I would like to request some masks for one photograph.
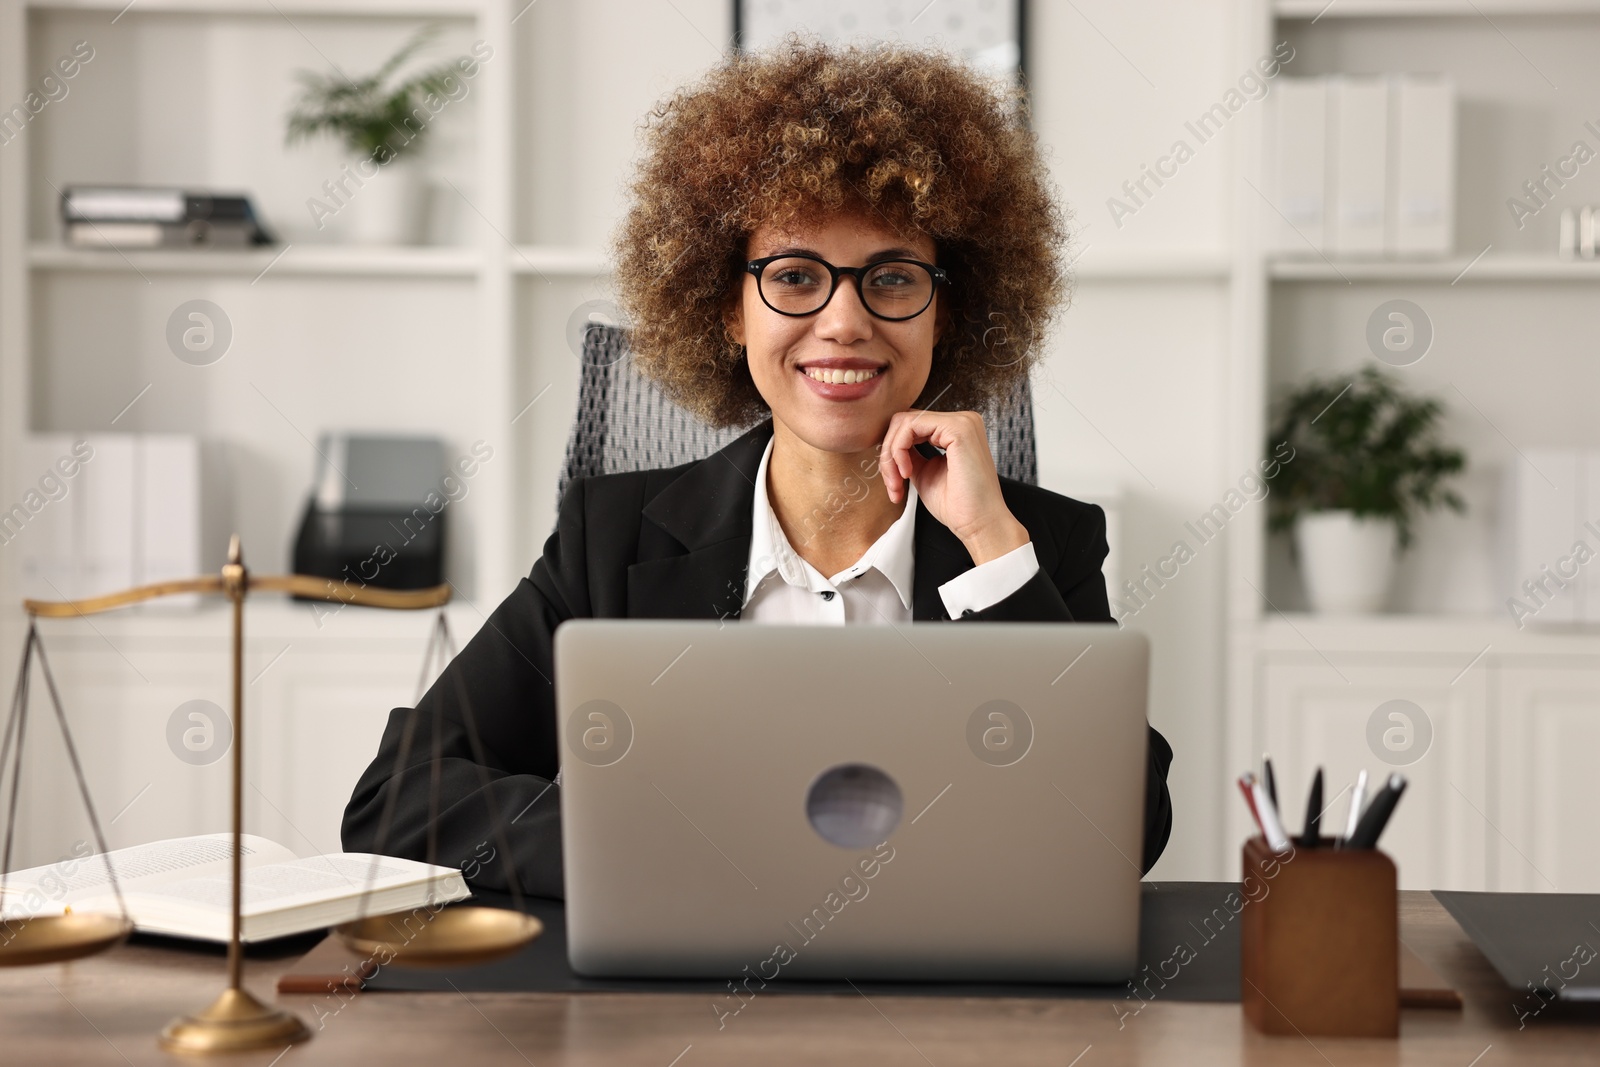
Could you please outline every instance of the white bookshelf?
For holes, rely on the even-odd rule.
[[[427,278],[457,277],[472,278],[484,269],[484,257],[479,249],[414,246],[279,245],[260,250],[164,251],[110,250],[71,248],[52,242],[33,242],[28,249],[28,263],[32,270],[58,272],[113,272],[242,275],[255,280],[271,275],[342,275],[354,277],[409,276]],[[551,275],[575,279],[599,278],[610,272],[604,253],[595,250],[523,244],[504,249],[508,269],[515,275]]]
[[[134,4],[126,0],[28,0],[28,6],[44,10],[79,10],[105,12],[120,15],[135,8],[145,14],[252,15],[329,15],[383,17],[477,17],[486,10],[482,0],[135,0]]]
[[[1288,39],[1297,56],[1284,70],[1290,76],[1432,72],[1450,75],[1458,89],[1456,251],[1442,259],[1352,258],[1306,251],[1293,255],[1267,253],[1262,246],[1263,206],[1254,204],[1240,230],[1243,286],[1257,291],[1246,310],[1262,327],[1237,341],[1237,375],[1260,393],[1261,411],[1236,438],[1239,459],[1258,453],[1266,429],[1265,406],[1284,386],[1312,374],[1343,373],[1371,360],[1363,339],[1364,317],[1385,298],[1411,298],[1434,320],[1434,350],[1401,374],[1409,388],[1442,398],[1448,411],[1444,432],[1468,452],[1469,515],[1463,523],[1432,523],[1423,532],[1422,551],[1458,550],[1468,555],[1474,599],[1487,614],[1492,597],[1481,576],[1493,572],[1495,482],[1508,466],[1521,462],[1519,445],[1600,443],[1588,424],[1514,386],[1519,381],[1561,381],[1567,397],[1592,387],[1581,343],[1600,260],[1564,259],[1555,250],[1561,209],[1600,202],[1600,176],[1581,173],[1523,225],[1514,224],[1504,204],[1522,191],[1517,180],[1523,169],[1532,174],[1586,131],[1572,100],[1599,83],[1585,57],[1600,43],[1600,4],[1562,0],[1516,4],[1340,0],[1330,5],[1283,1],[1255,7],[1256,45]],[[1297,580],[1259,534],[1240,547],[1230,563],[1280,607],[1297,608]],[[1399,610],[1426,615],[1459,610],[1446,590],[1408,592]],[[1255,591],[1234,592],[1230,611],[1235,618],[1252,618],[1261,610]],[[1257,115],[1253,182],[1265,189],[1263,127]],[[1517,17],[1502,28],[1498,16]]]
[[[1543,655],[1553,653],[1593,655],[1597,650],[1595,635],[1580,628],[1526,627],[1519,631],[1511,619],[1458,615],[1391,614],[1369,618],[1329,616],[1310,613],[1271,613],[1253,628],[1260,651],[1302,653],[1318,651],[1332,655],[1365,654],[1371,651],[1460,655],[1459,666],[1465,668],[1486,645],[1503,654]]]
[[[570,277],[576,279],[598,278],[609,273],[610,267],[604,252],[596,250],[548,246],[518,245],[509,250],[509,267],[516,275],[553,275]]]
[[[1279,19],[1305,20],[1373,18],[1469,18],[1565,15],[1574,14],[1586,15],[1600,13],[1600,4],[1592,0],[1276,0],[1272,8]]]
[[[259,250],[155,251],[89,249],[68,247],[56,242],[33,242],[28,249],[28,264],[35,272],[72,272],[243,276],[253,282],[273,276],[322,275],[365,277],[474,278],[483,267],[483,258],[478,249],[412,246],[374,247],[328,245],[277,245]]]
[[[1366,261],[1274,258],[1268,262],[1269,277],[1275,281],[1356,281],[1413,282],[1423,284],[1473,285],[1501,282],[1566,282],[1579,283],[1600,281],[1600,260],[1564,260],[1554,256],[1514,255],[1497,256],[1490,253],[1479,258],[1459,257],[1428,261],[1382,260]]]
[[[5,409],[0,458],[13,456],[29,430],[93,431],[108,397],[78,383],[155,385],[145,401],[176,391],[169,405],[139,403],[116,429],[192,432],[254,458],[254,478],[235,471],[241,484],[267,476],[271,508],[238,511],[234,519],[255,567],[283,570],[311,468],[309,441],[325,428],[398,429],[438,433],[453,456],[483,438],[497,451],[453,517],[448,574],[465,596],[503,595],[527,569],[543,509],[526,507],[530,444],[544,445],[571,416],[554,403],[512,423],[545,382],[529,383],[527,315],[551,315],[541,301],[575,306],[607,278],[605,254],[593,247],[537,240],[550,226],[525,206],[536,199],[527,140],[551,105],[512,98],[529,76],[518,53],[536,40],[524,5],[510,0],[272,0],[142,0],[137,4],[50,0],[4,5],[0,65],[7,99],[19,99],[67,41],[89,39],[97,56],[0,157],[0,308],[0,391]],[[466,97],[435,118],[422,163],[434,200],[454,215],[441,244],[380,247],[343,243],[337,231],[312,232],[302,204],[344,159],[330,141],[282,147],[283,118],[297,69],[371,69],[422,21],[440,20],[444,35],[418,62],[441,62],[484,40],[494,48]],[[60,239],[55,204],[60,186],[86,180],[242,189],[252,195],[279,243],[252,250],[108,250],[68,247]],[[208,382],[174,380],[152,323],[179,301],[196,295],[215,301],[234,319],[234,347]],[[278,427],[257,423],[238,398],[253,387],[281,412]],[[127,98],[143,93],[164,107],[139,107]]]
[[[1230,532],[1227,585],[1226,762],[1235,775],[1270,749],[1300,790],[1315,763],[1325,763],[1341,786],[1359,765],[1387,773],[1363,734],[1369,715],[1387,699],[1412,699],[1432,717],[1433,748],[1415,764],[1392,768],[1412,776],[1411,829],[1395,833],[1403,887],[1549,890],[1548,872],[1564,891],[1600,887],[1600,839],[1566,813],[1593,808],[1592,775],[1573,773],[1560,752],[1600,733],[1600,632],[1585,628],[1517,627],[1497,600],[1495,546],[1498,478],[1526,446],[1600,442],[1600,434],[1581,409],[1592,408],[1597,384],[1586,372],[1587,328],[1600,262],[1559,258],[1554,231],[1561,208],[1600,202],[1600,182],[1585,174],[1521,231],[1508,218],[1503,200],[1518,193],[1518,168],[1533,173],[1568,147],[1572,102],[1593,87],[1592,65],[1576,60],[1600,46],[1600,4],[1583,0],[1511,2],[1430,0],[1278,0],[1244,4],[1240,56],[1258,54],[1285,38],[1297,49],[1288,75],[1444,72],[1457,81],[1460,135],[1455,253],[1443,259],[1348,259],[1331,254],[1275,255],[1264,248],[1265,215],[1254,191],[1242,208],[1232,301],[1241,327],[1233,340],[1231,465],[1240,469],[1262,455],[1270,398],[1302,377],[1350,372],[1373,360],[1362,339],[1366,316],[1385,299],[1410,298],[1434,321],[1434,348],[1402,373],[1403,386],[1444,401],[1445,434],[1468,453],[1467,518],[1431,517],[1402,568],[1403,603],[1395,612],[1368,618],[1307,615],[1282,541],[1266,537],[1264,507]],[[1256,115],[1249,144],[1240,149],[1240,172],[1265,189],[1265,123]],[[1249,819],[1233,804],[1224,806],[1223,859],[1232,864]],[[1569,845],[1561,857],[1545,845],[1557,824]]]
[[[30,431],[196,433],[222,457],[219,477],[206,481],[244,541],[246,564],[258,572],[284,572],[313,471],[315,435],[329,429],[423,432],[442,436],[451,460],[482,439],[495,449],[448,512],[446,575],[458,593],[449,611],[457,643],[466,641],[527,571],[548,529],[545,498],[573,411],[563,374],[576,378],[577,360],[543,351],[564,341],[566,315],[603,285],[609,268],[592,229],[573,229],[536,206],[549,194],[542,150],[563,151],[562,100],[534,83],[552,63],[540,24],[560,23],[565,13],[529,12],[524,0],[8,0],[0,5],[0,99],[18,102],[74,40],[89,40],[96,51],[69,88],[0,152],[0,481],[7,505],[21,496],[18,456]],[[248,695],[265,738],[248,755],[276,806],[251,817],[268,834],[304,850],[294,826],[305,826],[320,851],[337,847],[337,816],[390,708],[410,700],[432,614],[313,607],[262,596],[246,610]],[[168,763],[162,726],[175,705],[197,695],[223,702],[225,613],[218,604],[168,605],[42,625],[75,727],[95,733],[108,806],[138,790],[116,753],[130,751],[169,772],[114,829],[121,842],[213,829],[218,775]],[[444,28],[419,65],[465,55],[474,40],[493,45],[467,95],[436,116],[421,162],[435,201],[450,209],[424,245],[369,247],[312,228],[303,203],[345,159],[332,141],[283,146],[284,116],[298,69],[372,70],[424,20]],[[59,235],[57,188],[91,181],[242,190],[251,195],[279,243],[249,250],[110,250],[67,247]],[[213,367],[187,367],[166,352],[162,326],[174,306],[197,296],[220,304],[233,322],[233,347]],[[14,544],[0,554],[0,649],[18,649],[24,626]],[[23,847],[48,852],[77,809],[36,798]],[[302,751],[326,714],[335,751],[325,759]],[[49,792],[56,752],[45,754],[31,782]],[[205,566],[219,565],[225,545],[207,545]],[[530,407],[556,381],[565,388]]]

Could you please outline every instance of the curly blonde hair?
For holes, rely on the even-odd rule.
[[[713,427],[749,425],[768,414],[739,345],[727,335],[725,314],[740,300],[748,236],[763,224],[786,230],[798,220],[826,220],[847,212],[873,213],[902,239],[921,233],[933,238],[950,283],[939,296],[950,317],[933,353],[931,373],[918,406],[974,410],[1011,390],[1036,362],[1049,318],[1069,300],[1071,285],[1064,265],[1069,215],[1055,200],[1027,115],[1023,89],[987,79],[952,54],[888,43],[835,48],[793,32],[767,51],[736,55],[658,105],[642,126],[645,152],[630,182],[632,205],[612,242],[616,289],[637,367],[670,397]]]

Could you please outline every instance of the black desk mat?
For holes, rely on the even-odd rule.
[[[1600,894],[1480,892],[1434,890],[1432,895],[1443,905],[1512,989],[1538,998],[1583,1002],[1600,1001]]]
[[[1142,886],[1138,987],[1139,998],[1202,1002],[1238,1002],[1240,986],[1239,910],[1244,905],[1237,882],[1146,882]],[[469,968],[427,969],[386,966],[363,984],[366,990],[501,992],[647,992],[727,994],[726,979],[594,979],[574,975],[568,964],[563,902],[530,899],[525,910],[542,920],[545,933],[515,956]],[[858,990],[869,995],[1044,997],[1087,999],[1134,999],[1135,993],[1128,983],[1109,985],[860,981],[778,980],[767,982],[762,992],[806,994],[853,994]],[[506,895],[478,891],[472,903],[509,906]]]

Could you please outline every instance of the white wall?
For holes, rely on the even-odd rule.
[[[1035,125],[1065,203],[1074,214],[1083,280],[1053,339],[1035,390],[1042,478],[1049,488],[1090,499],[1107,485],[1121,488],[1125,510],[1122,543],[1112,547],[1124,571],[1165,556],[1186,521],[1214,503],[1240,473],[1223,470],[1222,394],[1227,346],[1227,287],[1220,280],[1124,281],[1095,279],[1096,261],[1228,251],[1233,129],[1203,145],[1172,181],[1118,229],[1104,201],[1169,148],[1201,101],[1214,102],[1241,73],[1232,63],[1233,5],[1226,0],[1123,3],[1086,1],[1075,5],[1033,2],[1029,25]],[[605,242],[625,210],[622,182],[637,151],[635,128],[655,101],[717,62],[732,31],[731,3],[708,0],[643,5],[614,0],[578,4],[544,1],[523,16],[524,83],[525,187],[549,192],[521,197],[520,237],[589,246]],[[1215,878],[1221,784],[1222,544],[1213,542],[1132,624],[1150,633],[1155,647],[1151,718],[1178,752],[1170,779],[1178,813],[1172,841],[1156,874],[1168,878]],[[581,282],[520,282],[534,297],[519,326],[526,352],[520,393],[530,398],[551,384],[527,433],[534,462],[525,503],[530,562],[554,519],[555,477],[576,397],[577,363],[563,341],[566,317],[580,303],[605,293]]]
[[[705,73],[731,45],[732,5],[724,0],[676,0],[671,4],[642,4],[619,0],[545,2],[529,7],[517,23],[520,64],[517,91],[519,134],[517,226],[518,240],[590,248],[605,247],[626,211],[625,183],[637,152],[636,130],[652,107],[678,86]],[[607,283],[528,276],[519,281],[520,396],[530,399],[549,387],[529,416],[518,423],[532,462],[523,507],[524,554],[530,567],[553,524],[560,464],[576,401],[579,363],[566,338],[566,322],[581,303],[613,296]]]
[[[460,384],[483,376],[479,296],[470,278],[271,278],[156,275],[148,286],[91,272],[34,273],[30,413],[37,430],[78,430],[109,419],[149,381],[156,385],[115,427],[185,431],[231,438],[236,521],[260,571],[282,570],[315,454],[305,438],[326,427],[384,428],[427,425],[459,448],[486,436],[518,463],[516,572],[530,568],[554,520],[555,486],[576,397],[578,362],[566,343],[567,319],[583,302],[608,295],[602,284],[573,277],[518,277],[513,411],[539,400],[511,429],[487,426],[483,398]],[[1238,80],[1233,0],[1079,0],[1075,5],[1032,0],[1028,25],[1035,125],[1063,200],[1076,219],[1079,280],[1073,304],[1052,335],[1035,390],[1042,479],[1048,487],[1089,500],[1115,496],[1122,509],[1113,565],[1128,575],[1166,555],[1188,521],[1216,502],[1241,474],[1226,466],[1230,243],[1237,127],[1223,130],[1120,227],[1105,202],[1186,134],[1185,124]],[[303,204],[341,160],[333,146],[279,147],[292,70],[323,65],[319,49],[363,70],[401,39],[412,20],[374,23],[300,15],[312,41],[277,19],[209,20],[179,15],[129,18],[111,27],[93,11],[35,17],[29,57],[53,56],[85,37],[99,50],[65,103],[30,130],[28,231],[34,241],[55,237],[54,181],[204,182],[248,188],[288,241],[309,246],[334,236],[311,229]],[[544,0],[524,9],[502,43],[515,59],[515,190],[509,218],[461,218],[456,240],[476,243],[488,226],[515,243],[603,248],[625,211],[624,184],[638,149],[637,129],[655,102],[722,59],[733,27],[730,0]],[[1212,542],[1129,623],[1154,639],[1151,718],[1178,753],[1170,777],[1178,818],[1158,877],[1222,877],[1219,807],[1226,800],[1221,689],[1225,544]],[[208,369],[177,364],[161,346],[161,316],[191,295],[221,303],[235,320],[235,351]],[[476,202],[467,154],[480,149],[481,98],[465,100],[426,157],[429,177],[455,181]],[[439,53],[461,52],[478,31],[456,21]],[[330,830],[297,811],[292,819],[321,848]],[[467,584],[462,593],[488,610],[504,592]],[[458,512],[468,530],[493,488],[486,486]],[[1158,278],[1145,273],[1197,260],[1220,266]],[[132,812],[125,821],[142,832],[179,831]],[[471,559],[452,558],[452,572],[472,574]],[[474,538],[456,537],[456,552],[470,551]],[[329,348],[361,358],[327,359]]]

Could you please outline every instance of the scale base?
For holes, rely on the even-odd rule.
[[[224,991],[210,1006],[195,1014],[175,1019],[161,1033],[158,1046],[167,1051],[203,1054],[277,1048],[310,1038],[310,1032],[296,1015],[265,1005],[245,990],[231,988]]]

